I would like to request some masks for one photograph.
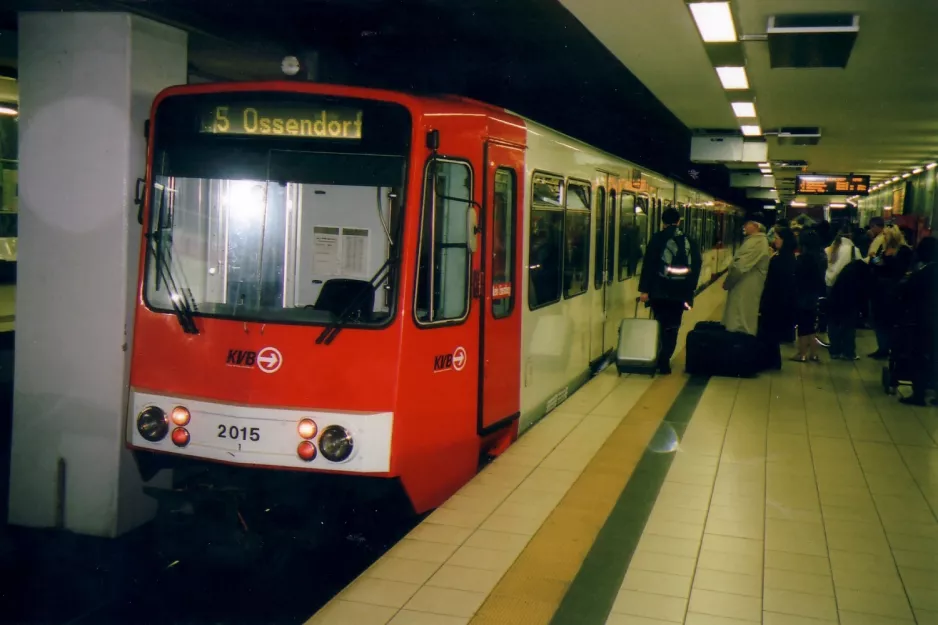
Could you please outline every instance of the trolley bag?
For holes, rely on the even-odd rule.
[[[638,318],[638,303],[636,301],[635,318],[623,319],[620,323],[618,337],[616,363],[619,374],[626,373],[646,373],[653,376],[657,368],[657,361],[659,342],[659,331],[658,322],[652,318],[644,319]]]
[[[700,322],[688,333],[686,341],[686,359],[685,370],[688,374],[695,375],[734,377],[754,377],[759,369],[760,346],[756,337],[744,333],[727,331],[722,324],[711,322]]]

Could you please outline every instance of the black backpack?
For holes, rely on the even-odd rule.
[[[681,230],[676,230],[674,234],[663,247],[661,258],[661,270],[659,275],[661,279],[670,284],[679,284],[689,280],[691,273],[690,261],[691,255],[691,243]]]

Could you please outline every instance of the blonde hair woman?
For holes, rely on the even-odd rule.
[[[884,244],[871,263],[874,278],[871,296],[873,323],[877,341],[877,350],[868,356],[875,359],[885,359],[889,357],[892,342],[893,322],[897,297],[897,285],[911,267],[914,255],[901,230],[893,224],[883,230]]]

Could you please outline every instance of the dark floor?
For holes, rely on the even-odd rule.
[[[0,333],[0,624],[110,625],[161,624],[290,624],[303,622],[408,531],[419,519],[411,518],[391,523],[372,522],[366,529],[344,520],[337,523],[341,530],[313,549],[288,537],[267,538],[260,563],[245,567],[218,564],[218,559],[203,556],[204,543],[179,543],[171,556],[157,536],[154,522],[118,540],[87,537],[54,530],[38,530],[7,526],[12,409],[13,333]],[[369,508],[372,517],[381,518],[379,512]],[[349,511],[347,519],[361,516]]]

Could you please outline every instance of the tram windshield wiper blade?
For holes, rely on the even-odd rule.
[[[334,340],[349,319],[357,310],[366,297],[375,292],[390,276],[393,269],[399,263],[399,258],[395,256],[387,259],[369,281],[368,288],[362,288],[349,302],[335,320],[326,325],[316,340],[316,344],[330,345]]]
[[[149,240],[147,247],[151,254],[156,265],[156,270],[167,289],[171,306],[184,332],[188,334],[199,334],[194,319],[193,311],[187,295],[184,290],[178,288],[176,281],[169,263],[164,254],[161,254],[155,241],[156,237],[162,236],[158,233],[150,233],[146,236]]]

